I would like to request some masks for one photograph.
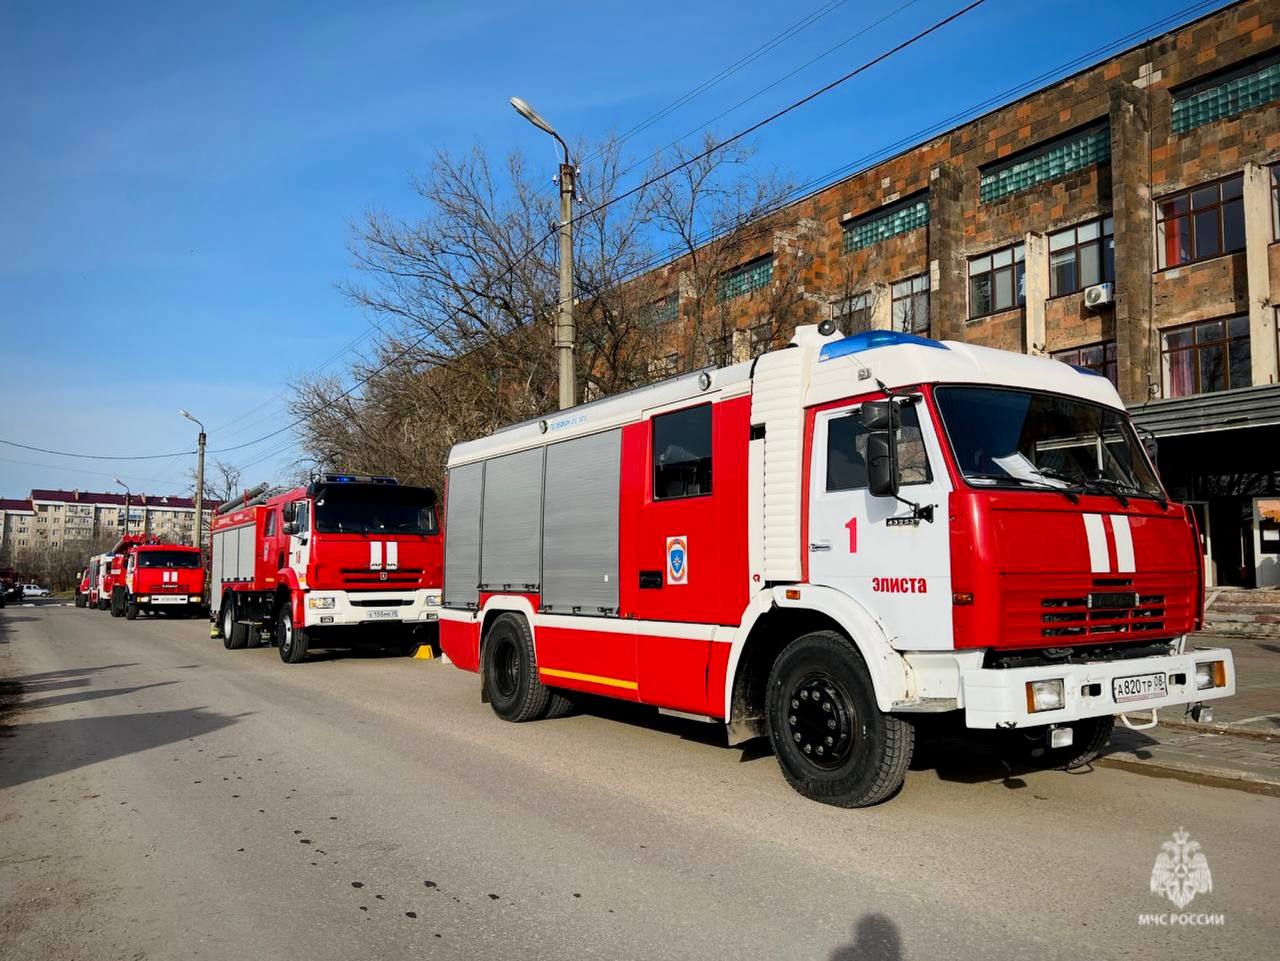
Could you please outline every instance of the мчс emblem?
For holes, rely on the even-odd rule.
[[[675,536],[666,538],[666,584],[671,585],[686,584],[688,579],[688,551],[686,538],[682,536]]]
[[[1171,841],[1165,841],[1152,869],[1150,885],[1151,893],[1166,897],[1179,909],[1185,908],[1197,894],[1212,892],[1212,879],[1206,856],[1201,852],[1199,843],[1192,840],[1187,832],[1181,826],[1173,835]]]

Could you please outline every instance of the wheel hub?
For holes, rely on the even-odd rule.
[[[496,648],[493,666],[495,684],[500,694],[505,698],[514,696],[518,688],[519,680],[519,669],[517,653],[514,644],[505,641]]]
[[[832,679],[825,675],[808,675],[791,690],[787,700],[787,730],[797,748],[809,762],[820,768],[836,768],[847,759],[853,744],[853,713],[848,697]]]

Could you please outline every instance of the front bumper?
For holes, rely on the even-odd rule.
[[[412,591],[347,592],[343,591],[308,591],[303,602],[304,627],[332,627],[374,624],[389,625],[398,623],[418,625],[438,622],[440,607],[440,592],[423,589]]]
[[[156,608],[173,609],[185,607],[199,608],[203,603],[203,595],[179,593],[180,594],[163,594],[137,595],[135,601],[136,605],[141,608]]]
[[[1232,652],[1228,649],[1205,649],[1154,657],[1008,669],[978,668],[960,672],[961,697],[967,728],[1026,727],[1068,722],[1086,718],[1181,707],[1234,695],[1236,682]],[[1114,680],[1162,673],[1166,678],[1165,694],[1124,701],[1115,700],[1113,688]],[[1030,712],[1027,705],[1026,682],[1063,679],[1064,706],[1059,710]],[[1198,690],[1195,679],[1196,663],[1222,661],[1225,669],[1225,685]]]

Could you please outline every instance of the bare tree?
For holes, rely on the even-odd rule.
[[[203,497],[207,501],[222,502],[233,498],[242,493],[241,481],[242,471],[239,467],[224,461],[216,459],[205,468]],[[194,494],[197,480],[194,468],[188,472],[188,489]]]

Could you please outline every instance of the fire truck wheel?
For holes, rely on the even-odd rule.
[[[538,678],[531,632],[524,617],[513,613],[504,613],[495,619],[484,640],[483,664],[485,689],[494,712],[502,719],[513,722],[534,720],[544,716],[552,694]]]
[[[300,628],[295,628],[289,604],[285,602],[278,614],[276,620],[276,635],[279,652],[282,661],[289,664],[295,664],[306,660],[307,654],[308,640],[306,632]]]
[[[113,592],[111,599],[111,605],[110,612],[112,617],[120,617],[124,616],[125,610],[124,597],[123,592],[117,590]]]
[[[229,602],[222,608],[221,617],[221,631],[224,642],[224,647],[229,650],[235,650],[243,648],[247,641],[248,630],[247,626],[241,623],[237,623],[234,602]]]
[[[566,696],[557,692],[552,691],[548,702],[548,706],[544,715],[545,719],[553,719],[566,716],[572,712],[575,706],[573,702]]]
[[[799,792],[812,800],[843,807],[862,807],[875,804],[893,795],[904,782],[914,743],[914,728],[905,720],[879,711],[872,681],[861,656],[847,639],[834,631],[819,631],[800,637],[785,648],[773,664],[767,684],[766,709],[770,740],[785,778]]]
[[[136,620],[139,613],[139,609],[137,604],[131,601],[127,601],[125,608],[125,618],[128,620]]]

